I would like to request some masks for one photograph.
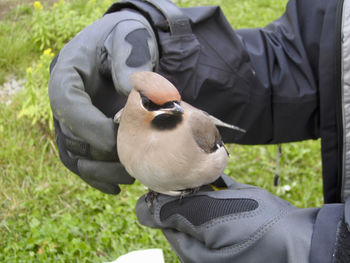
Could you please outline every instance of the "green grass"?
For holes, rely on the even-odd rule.
[[[176,257],[160,231],[146,228],[138,224],[134,211],[135,204],[139,196],[147,191],[138,182],[131,186],[123,186],[121,194],[114,196],[104,194],[90,187],[64,167],[59,160],[52,132],[40,124],[32,125],[32,120],[17,117],[23,103],[23,96],[16,96],[10,105],[0,104],[0,262],[104,262],[115,258],[130,251],[143,248],[163,248],[167,262],[177,262]],[[322,202],[322,192],[320,150],[320,141],[307,141],[299,143],[284,144],[280,167],[281,182],[278,187],[273,186],[275,167],[276,146],[247,146],[229,145],[231,156],[226,172],[238,181],[260,186],[300,207],[320,206]],[[0,20],[0,47],[6,44],[7,50],[0,50],[0,73],[0,84],[6,74],[14,74],[19,78],[25,76],[26,69],[38,60],[41,53],[39,48],[28,41],[30,32],[28,27],[20,28],[29,23],[33,11],[31,6],[22,5],[12,10],[9,14],[17,14],[15,18]],[[234,27],[250,27],[263,26],[282,14],[286,1],[245,0],[239,1],[186,1],[176,1],[183,6],[210,4],[220,4]],[[76,12],[83,10],[81,2],[75,1]]]
[[[138,197],[142,195],[145,191],[144,187],[137,183],[127,189],[124,188],[121,194],[117,196],[106,195],[89,187],[76,176],[67,171],[59,161],[56,148],[52,137],[44,134],[39,128],[33,128],[30,121],[16,118],[19,104],[8,107],[1,104],[0,113],[0,164],[1,170],[0,185],[1,189],[0,200],[1,207],[0,214],[0,227],[1,231],[0,248],[0,262],[93,262],[110,260],[131,250],[158,246],[164,248],[168,258],[174,261],[175,257],[170,251],[164,238],[159,231],[144,228],[138,224],[134,212],[134,207]]]
[[[10,11],[0,19],[0,84],[4,82],[5,78],[8,74],[15,75],[22,78],[24,77],[24,73],[23,69],[34,59],[35,60],[38,56],[38,51],[30,40],[29,33],[28,35],[29,27],[28,21],[33,9],[26,5],[19,5]]]

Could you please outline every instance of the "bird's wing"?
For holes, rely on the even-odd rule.
[[[123,108],[119,110],[115,115],[113,120],[114,122],[119,124],[120,122],[120,121],[123,111],[124,108]]]
[[[211,115],[205,112],[204,112],[211,120],[216,126],[226,127],[227,128],[239,131],[244,133],[247,131],[243,129],[233,125],[226,123]]]
[[[192,135],[198,146],[205,152],[210,153],[214,152],[223,145],[223,143],[219,132],[215,125],[209,117],[201,111],[196,110],[191,112],[188,119],[189,124],[191,129]]]

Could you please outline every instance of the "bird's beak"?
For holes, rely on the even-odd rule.
[[[174,115],[182,115],[184,112],[182,108],[178,103],[174,103],[174,107],[170,108],[169,107],[169,112],[173,114]]]
[[[170,108],[163,108],[160,110],[154,111],[155,116],[161,115],[162,114],[166,114],[178,116],[182,115],[184,112],[183,108],[177,103],[173,103],[174,106]]]

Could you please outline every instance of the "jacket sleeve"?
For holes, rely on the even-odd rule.
[[[241,108],[232,106],[229,116],[234,116],[226,119],[244,128],[248,131],[246,135],[241,137],[227,131],[223,131],[225,142],[252,143],[277,143],[313,139],[320,137],[322,141],[322,147],[323,185],[325,202],[340,202],[340,188],[344,158],[341,154],[344,150],[343,125],[341,102],[341,42],[342,0],[336,1],[314,1],[290,0],[288,4],[284,15],[264,28],[234,30],[233,32],[241,41],[241,49],[236,54],[235,61],[244,61],[241,52],[247,53],[249,58],[245,64],[256,74],[246,77],[243,73],[236,77],[234,91],[247,90],[247,95],[238,103],[239,97],[235,96],[223,98],[225,105],[242,105]],[[217,107],[223,107],[220,103]]]

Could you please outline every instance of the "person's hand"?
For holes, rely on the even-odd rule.
[[[89,184],[105,193],[116,194],[120,191],[119,184],[131,184],[134,180],[128,174],[118,160],[116,148],[116,138],[117,128],[112,119],[116,112],[124,106],[126,100],[125,96],[130,92],[131,88],[129,81],[130,74],[136,71],[147,70],[152,71],[157,67],[158,59],[158,50],[155,36],[148,21],[140,14],[131,10],[125,10],[109,14],[84,29],[69,42],[63,48],[53,61],[50,68],[49,96],[54,118],[56,137],[60,158],[65,165]]]
[[[136,213],[141,224],[149,227],[161,229],[182,262],[231,262],[262,262],[277,263],[284,262],[303,263],[308,262],[314,221],[319,210],[318,208],[306,209],[299,209],[262,189],[248,185],[240,184],[234,181],[228,175],[224,175],[215,183],[219,187],[225,186],[223,190],[214,191],[211,187],[204,187],[198,192],[182,199],[161,195],[154,199],[151,206],[147,205],[144,196],[139,199],[136,208]]]

